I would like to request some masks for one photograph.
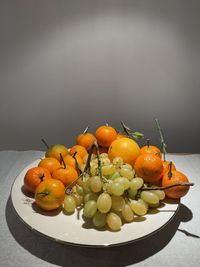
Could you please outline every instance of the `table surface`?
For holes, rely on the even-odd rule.
[[[181,205],[173,220],[155,234],[137,242],[117,247],[105,248],[83,248],[67,245],[60,244],[46,238],[37,233],[30,230],[19,218],[16,214],[13,207],[10,196],[11,187],[17,175],[29,164],[45,154],[41,151],[0,151],[0,251],[0,266],[11,266],[20,267],[27,266],[31,267],[54,266],[105,266],[170,266],[198,266],[200,259],[199,253],[200,249],[200,210],[199,206],[200,184],[200,154],[184,155],[167,155],[167,159],[172,160],[180,171],[184,172],[195,185],[181,201]]]

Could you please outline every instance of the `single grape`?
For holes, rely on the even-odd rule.
[[[101,153],[100,156],[100,158],[108,158],[108,154],[106,153]]]
[[[86,164],[81,164],[79,167],[82,172],[84,172]]]
[[[102,166],[102,174],[105,175],[112,175],[116,170],[115,166],[113,164],[109,164],[109,165]]]
[[[77,184],[76,185],[74,188],[76,189],[76,193],[82,196],[84,195],[84,191],[83,187]]]
[[[143,203],[136,201],[138,200],[131,200],[130,205],[130,206],[134,213],[140,216],[142,216],[146,214],[147,212],[147,210],[146,205],[142,204]]]
[[[96,201],[92,200],[89,200],[85,205],[83,211],[83,213],[86,218],[92,218],[95,214],[97,210],[97,205]]]
[[[113,212],[111,212],[107,214],[106,221],[108,225],[111,230],[116,231],[120,230],[121,226],[122,226],[122,222],[120,217],[115,213]]]
[[[114,180],[119,177],[120,177],[120,173],[118,172],[114,172],[109,178],[109,179]]]
[[[113,181],[119,183],[122,185],[123,185],[125,191],[126,190],[129,188],[130,184],[129,179],[125,177],[121,177],[117,178]]]
[[[140,196],[141,196],[142,199],[146,202],[150,204],[155,204],[159,203],[159,197],[153,192],[146,191],[142,191]]]
[[[129,179],[130,180],[134,177],[134,173],[133,170],[130,170],[126,168],[121,168],[120,173],[120,175]]]
[[[93,217],[92,219],[93,223],[96,228],[101,228],[105,226],[106,222],[106,214],[104,213],[99,212],[101,211],[97,211]]]
[[[76,202],[73,196],[69,195],[66,195],[64,199],[64,209],[66,212],[71,213],[75,211],[76,206]]]
[[[134,217],[134,214],[131,208],[128,204],[125,204],[124,207],[121,212],[122,214],[123,219],[127,222],[129,222],[133,221]]]
[[[119,166],[123,164],[123,160],[122,157],[118,156],[113,159],[113,164]]]
[[[165,194],[164,190],[154,190],[150,191],[152,192],[158,196],[159,200],[164,200],[165,196]]]
[[[131,166],[129,163],[124,163],[126,164],[121,165],[121,168],[125,168],[131,170],[133,170],[132,164]]]
[[[73,194],[74,200],[75,198],[76,206],[80,206],[83,202],[83,196],[82,196],[78,194]]]
[[[92,192],[85,194],[84,199],[84,203],[86,203],[91,200],[97,201],[98,197],[98,195],[93,192]]]
[[[102,158],[100,160],[101,162],[101,166],[105,165],[109,165],[110,163],[110,159],[107,157]]]
[[[96,163],[90,167],[90,171],[92,176],[95,176],[98,172],[98,165]]]
[[[137,201],[142,204],[145,205],[147,210],[148,210],[149,206],[149,204],[142,199],[140,197]]]
[[[128,190],[128,194],[129,198],[134,199],[135,199],[136,196],[138,192],[138,190],[133,189],[129,188]]]
[[[110,198],[112,198],[112,209],[116,211],[122,211],[122,209],[123,209],[125,205],[125,201],[123,197],[121,196],[116,196],[114,195]]]
[[[96,193],[101,191],[102,187],[102,185],[101,178],[98,176],[94,176],[90,178],[90,187],[92,191]]]
[[[130,187],[132,190],[136,190],[140,189],[143,185],[144,182],[142,178],[138,177],[134,178],[130,181]]]
[[[124,185],[120,183],[116,182],[113,182],[111,185],[110,189],[112,194],[117,196],[121,196],[124,192]]]
[[[105,193],[101,193],[98,198],[97,201],[97,206],[98,210],[102,213],[106,213],[111,209],[112,201],[111,196],[107,193],[103,192]]]

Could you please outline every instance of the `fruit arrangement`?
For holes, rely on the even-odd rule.
[[[76,145],[68,149],[64,146],[59,144],[49,147],[44,139],[42,139],[43,143],[48,147],[44,158],[40,161],[38,165],[28,170],[24,178],[24,190],[30,193],[34,194],[35,202],[41,209],[49,211],[59,208],[63,209],[66,215],[70,215],[77,210],[83,209],[83,219],[92,221],[95,228],[101,228],[106,226],[113,231],[119,231],[123,224],[133,222],[136,216],[144,216],[150,209],[159,207],[160,203],[167,198],[178,199],[186,195],[189,189],[189,187],[193,185],[184,174],[177,170],[173,163],[166,161],[166,147],[160,126],[157,120],[156,121],[160,137],[162,152],[158,147],[151,145],[148,139],[146,145],[140,148],[138,144],[135,140],[143,138],[143,134],[133,131],[121,121],[123,133],[119,133],[112,127],[108,125],[104,125],[97,128],[95,134],[89,133],[87,127],[84,132],[78,135],[76,139]]]

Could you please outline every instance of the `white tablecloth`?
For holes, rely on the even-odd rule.
[[[199,266],[200,262],[200,162],[200,155],[168,155],[168,159],[172,159],[179,170],[183,172],[189,177],[190,181],[195,183],[195,186],[191,188],[188,194],[181,200],[182,204],[178,212],[172,221],[165,227],[152,236],[137,242],[127,245],[116,247],[99,249],[83,248],[66,245],[62,245],[46,238],[28,229],[14,212],[10,197],[10,192],[12,184],[16,177],[26,165],[27,165],[45,154],[39,151],[27,151],[23,152],[13,151],[1,151],[0,154],[0,266],[7,267],[11,266],[16,267],[20,267],[27,266],[31,267],[48,266],[101,266],[105,267],[112,266],[171,266]]]

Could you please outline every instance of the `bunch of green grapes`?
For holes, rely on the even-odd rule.
[[[122,223],[134,221],[134,216],[144,216],[150,207],[158,207],[160,200],[164,200],[165,196],[164,191],[158,190],[154,190],[142,191],[141,188],[146,186],[142,178],[136,176],[135,172],[131,165],[123,162],[122,157],[115,157],[111,163],[107,153],[101,153],[99,157],[100,164],[98,164],[98,158],[92,154],[89,172],[84,174],[77,182],[77,184],[73,187],[70,195],[66,195],[64,202],[64,209],[69,213],[73,213],[77,207],[83,208],[83,214],[85,218],[91,218],[95,228],[101,228],[107,225],[111,230],[115,231],[120,230]],[[84,171],[87,159],[87,155],[84,159],[84,163],[81,167],[81,170]],[[101,166],[101,170],[99,169],[99,165]]]

